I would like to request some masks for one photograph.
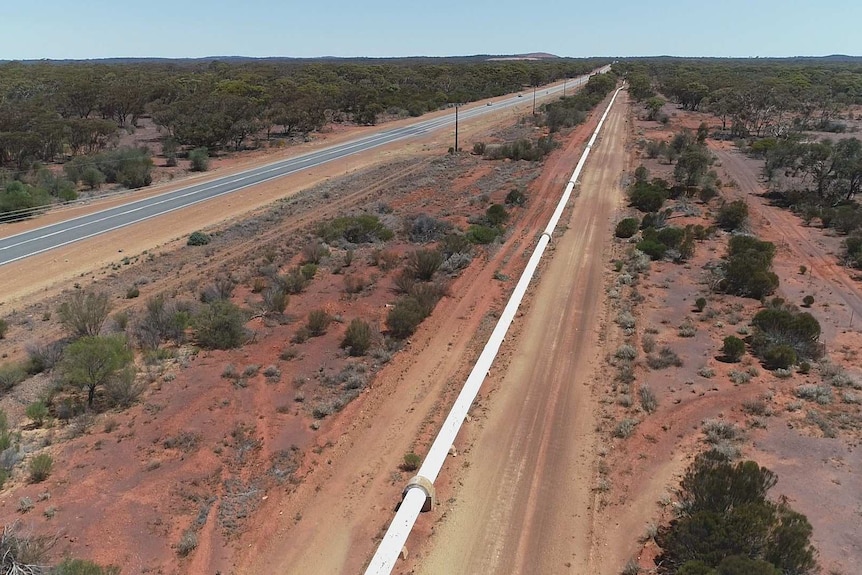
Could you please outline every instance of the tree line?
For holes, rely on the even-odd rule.
[[[66,64],[13,62],[0,65],[0,165],[24,172],[36,163],[101,152],[115,144],[121,129],[133,130],[142,116],[149,116],[180,146],[240,149],[251,134],[281,135],[308,134],[330,122],[350,121],[373,125],[383,113],[417,116],[453,103],[463,103],[516,91],[527,85],[535,85],[583,74],[607,62],[597,59],[557,59],[545,61],[502,61],[412,60],[406,59],[367,63],[344,61],[247,61],[236,63],[217,61],[189,64],[144,62],[132,64],[77,63]]]

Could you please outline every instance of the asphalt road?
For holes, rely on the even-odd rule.
[[[422,135],[455,124],[455,112],[446,116],[418,121],[411,125],[393,129],[384,129],[345,143],[220,178],[204,183],[183,188],[94,213],[6,237],[0,237],[0,266],[101,234],[127,226],[252,186],[384,145]],[[525,91],[521,96],[514,95],[487,106],[476,106],[459,112],[459,121],[464,121],[490,112],[522,104],[534,94]],[[538,94],[543,97],[563,91],[563,85],[539,88]],[[573,88],[587,82],[588,75],[568,81],[567,86]]]

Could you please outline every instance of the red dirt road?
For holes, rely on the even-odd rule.
[[[423,555],[417,559],[417,573],[559,573],[571,569],[571,573],[598,573],[592,551],[594,509],[592,487],[596,453],[595,410],[598,395],[594,393],[592,373],[598,361],[599,313],[603,282],[603,252],[610,243],[610,223],[621,198],[620,177],[625,165],[626,110],[628,101],[623,91],[609,116],[599,143],[587,165],[566,231],[554,241],[551,261],[544,267],[528,313],[514,337],[508,337],[506,363],[495,368],[504,372],[487,405],[487,417],[483,419],[469,452],[460,488],[442,507],[445,517]]]

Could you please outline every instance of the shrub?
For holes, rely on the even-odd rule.
[[[752,337],[752,348],[757,355],[763,358],[768,349],[775,346],[785,346],[791,348],[795,355],[805,358],[818,358],[822,351],[818,341],[821,331],[819,323],[809,312],[797,312],[795,308],[781,307],[769,307],[757,313],[751,321],[756,331]],[[786,364],[778,367],[788,367]]]
[[[523,206],[526,204],[526,196],[522,190],[515,188],[508,192],[505,201],[506,205],[510,205]]]
[[[20,365],[14,364],[7,364],[0,367],[0,391],[8,391],[26,379],[27,375],[26,371]]]
[[[642,212],[657,212],[662,206],[667,198],[667,189],[655,183],[637,182],[628,191],[630,205]]]
[[[302,250],[302,255],[304,263],[320,264],[322,259],[330,255],[329,249],[322,243],[319,240],[315,239],[304,246]]]
[[[438,250],[431,250],[421,249],[408,253],[406,260],[407,268],[414,277],[422,281],[430,281],[433,277],[434,273],[438,270],[443,262],[443,254]]]
[[[815,300],[813,296],[811,295],[806,295],[803,299],[803,307],[810,308],[813,304]]]
[[[643,335],[641,345],[644,352],[649,353],[653,352],[655,348],[656,342],[655,337],[651,334],[648,333]]]
[[[638,423],[636,419],[627,418],[619,422],[615,427],[612,436],[623,439],[630,437]]]
[[[796,390],[796,396],[803,399],[815,401],[819,404],[824,405],[831,403],[833,399],[833,393],[831,388],[827,386],[821,386],[810,384],[800,385]]]
[[[206,172],[209,168],[209,153],[207,147],[202,147],[191,150],[188,155],[190,162],[190,170],[196,172]]]
[[[698,312],[702,312],[705,307],[706,307],[707,301],[704,297],[700,297],[696,299],[695,303],[695,307]]]
[[[365,355],[370,347],[372,339],[370,325],[365,321],[356,317],[349,324],[341,344],[341,348],[347,348],[351,356],[360,356]]]
[[[489,244],[495,240],[500,233],[499,229],[477,224],[475,224],[470,226],[465,236],[471,243],[478,244]]]
[[[60,305],[58,312],[61,324],[71,334],[76,337],[94,336],[99,334],[105,321],[110,313],[111,305],[108,294],[103,292],[98,293],[86,291],[75,291],[68,300]]]
[[[748,207],[744,200],[738,200],[728,203],[724,203],[721,207],[716,217],[716,224],[721,228],[728,231],[733,231],[741,228],[747,219],[748,215]]]
[[[305,290],[309,283],[309,279],[305,276],[300,267],[294,267],[283,276],[280,276],[277,281],[286,293],[295,295],[301,293]]]
[[[773,345],[766,348],[762,353],[762,358],[766,367],[773,370],[787,369],[796,363],[797,359],[796,351],[790,345]]]
[[[193,324],[196,329],[197,342],[203,347],[210,349],[228,349],[238,347],[242,344],[245,334],[244,324],[245,320],[243,312],[236,306],[228,301],[221,300],[205,305],[194,317]]]
[[[394,306],[389,311],[387,315],[386,324],[389,331],[392,336],[398,339],[403,339],[412,335],[427,315],[419,302],[413,297],[407,296],[397,300]]]
[[[103,567],[95,563],[89,561],[77,559],[65,559],[52,571],[52,575],[120,575],[120,568],[115,566]]]
[[[734,336],[726,336],[723,341],[722,352],[724,357],[731,362],[737,362],[741,359],[745,352],[745,344],[743,340]]]
[[[27,406],[25,414],[40,428],[48,416],[48,409],[44,402],[37,400]]]
[[[326,333],[326,330],[333,319],[326,311],[318,309],[319,310],[314,310],[309,313],[306,327],[310,336],[313,337],[321,336]]]
[[[320,225],[318,229],[318,235],[328,243],[340,238],[350,243],[357,244],[378,241],[387,241],[393,237],[393,232],[383,225],[376,216],[365,214],[357,216],[350,216],[340,217]]]
[[[683,365],[683,361],[679,357],[670,347],[664,346],[659,351],[657,355],[649,355],[647,358],[647,365],[652,369],[663,369],[672,366],[679,367]]]
[[[413,452],[409,452],[404,455],[403,461],[400,467],[404,471],[411,472],[416,470],[420,467],[421,461],[420,456]]]
[[[652,413],[656,411],[658,405],[657,398],[655,394],[648,385],[642,385],[638,390],[638,394],[642,408],[648,413]]]
[[[29,465],[30,481],[34,483],[38,483],[43,481],[48,478],[52,470],[53,460],[51,456],[43,453],[36,456],[31,459]]]
[[[234,281],[228,276],[221,275],[215,279],[215,281],[204,289],[200,295],[200,300],[204,303],[211,303],[218,300],[229,300],[232,296],[236,285]]]
[[[0,339],[4,338],[8,330],[8,322],[4,319],[0,318]]]
[[[210,236],[200,231],[194,231],[189,237],[187,241],[187,245],[192,246],[200,246],[209,244],[211,240]]]
[[[636,218],[626,218],[617,223],[615,230],[615,236],[624,239],[631,238],[639,230],[640,221]]]
[[[697,329],[695,325],[689,321],[685,321],[679,328],[678,333],[680,337],[687,338],[693,337],[697,334]]]
[[[493,204],[487,208],[485,215],[485,219],[490,226],[494,227],[498,227],[504,224],[509,219],[509,215],[504,206],[499,204]]]
[[[143,316],[137,322],[134,329],[135,336],[142,347],[155,350],[163,341],[172,340],[179,343],[185,342],[185,331],[191,321],[191,313],[189,304],[175,301],[167,302],[164,295],[160,294],[147,300]]]
[[[473,145],[473,155],[484,155],[486,151],[487,147],[486,143],[482,142],[475,142]]]
[[[133,299],[139,297],[140,293],[139,287],[135,286],[131,286],[133,287],[128,288],[126,292],[126,299]]]
[[[635,359],[637,356],[637,351],[632,345],[626,344],[622,344],[617,350],[614,355],[617,359],[628,360],[630,361]]]
[[[637,243],[637,249],[646,254],[653,260],[659,260],[663,259],[668,248],[662,243],[658,241],[650,239],[645,239]]]
[[[179,542],[176,545],[177,554],[184,557],[190,554],[198,545],[197,536],[193,530],[190,529],[185,531]]]
[[[264,307],[267,312],[281,314],[285,311],[289,301],[289,297],[283,286],[276,285],[268,288],[262,293]]]
[[[348,273],[343,278],[343,284],[345,293],[354,294],[359,293],[368,285],[368,281],[365,276],[360,273]]]
[[[778,276],[771,271],[772,261],[775,251],[775,246],[769,242],[765,242],[749,236],[735,236],[730,240],[728,255],[724,266],[725,276],[721,286],[726,292],[744,297],[759,299],[771,294],[779,285]]]
[[[318,267],[316,264],[310,263],[306,263],[299,267],[299,271],[306,281],[311,281],[315,277]]]
[[[426,243],[436,241],[451,229],[452,225],[445,221],[436,219],[425,214],[418,214],[407,226],[407,231],[410,241],[414,243]]]
[[[129,407],[136,402],[143,392],[145,388],[145,384],[137,379],[135,369],[131,367],[125,369],[117,376],[107,381],[104,386],[105,395],[107,402],[111,407],[124,409]]]

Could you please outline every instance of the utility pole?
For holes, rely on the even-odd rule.
[[[567,96],[566,95],[567,78],[565,78],[564,81],[563,97]]]
[[[533,90],[533,98],[532,113],[534,117],[536,113],[536,86],[534,83]]]
[[[457,103],[455,106],[455,138],[454,153],[458,153],[458,111],[459,107]]]

